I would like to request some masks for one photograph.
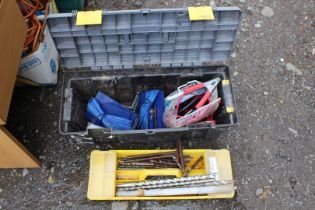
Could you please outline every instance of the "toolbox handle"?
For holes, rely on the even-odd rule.
[[[206,102],[208,100],[209,100],[210,95],[211,97],[211,92],[209,91],[207,91],[203,97],[198,103],[195,107],[197,109],[201,108]]]
[[[153,130],[146,130],[146,134],[149,135],[155,134],[155,131]]]
[[[192,80],[194,81],[190,81],[185,84],[178,87],[178,92],[182,91],[180,90],[187,86],[192,85],[199,84],[200,82],[196,80]]]
[[[184,96],[185,95],[189,94],[198,90],[205,87],[206,86],[202,83],[199,83],[199,81],[196,85],[186,88],[183,93],[180,97],[177,104],[176,109],[177,114],[178,112],[179,106]],[[206,100],[204,99],[207,94],[205,94],[203,98],[200,100],[202,101]],[[180,86],[179,88],[180,88],[184,86]],[[185,86],[189,84],[187,82],[187,84]],[[190,82],[191,83],[194,81]],[[200,105],[199,102],[198,104]]]
[[[184,90],[184,95],[189,94],[198,90],[205,87],[206,86],[202,83],[198,83],[200,84],[197,84],[188,88]]]

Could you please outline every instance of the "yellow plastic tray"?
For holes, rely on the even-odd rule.
[[[233,198],[235,190],[233,185],[230,192],[204,195],[184,196],[170,196],[148,197],[115,197],[116,188],[116,184],[121,183],[143,181],[149,176],[171,176],[182,177],[182,174],[180,170],[175,168],[165,169],[151,169],[117,170],[118,158],[126,156],[162,152],[175,151],[173,150],[117,150],[103,151],[95,150],[91,152],[88,190],[87,197],[91,200],[162,200],[195,199],[208,199],[229,198]],[[218,175],[218,180],[233,180],[231,163],[229,151],[225,149],[219,150],[193,149],[183,151],[184,155],[190,155],[192,159],[187,165],[188,169],[201,155],[203,159],[198,165],[197,169],[191,170],[188,174],[188,176],[203,175],[216,170]]]

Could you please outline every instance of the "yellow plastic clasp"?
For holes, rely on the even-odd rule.
[[[232,106],[227,106],[226,109],[227,113],[231,113],[235,112],[235,108]]]
[[[230,84],[230,80],[222,80],[222,85],[229,85]]]
[[[102,10],[98,10],[94,11],[81,11],[77,12],[76,26],[77,25],[93,25],[102,24]]]
[[[191,21],[202,20],[214,20],[214,16],[213,12],[212,7],[208,6],[202,6],[198,7],[188,7],[189,18]]]

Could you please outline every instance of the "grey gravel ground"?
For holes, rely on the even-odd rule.
[[[28,169],[0,170],[0,209],[147,209],[176,209],[180,210],[197,209],[315,209],[315,180],[314,176],[315,158],[315,90],[315,0],[256,0],[216,0],[216,6],[239,6],[243,12],[243,18],[232,57],[228,64],[232,73],[234,92],[240,117],[240,126],[220,135],[220,138],[211,141],[197,140],[189,143],[190,148],[227,148],[231,151],[234,175],[238,189],[236,198],[229,200],[220,200],[124,202],[91,202],[86,199],[89,154],[94,146],[79,146],[70,140],[59,135],[58,130],[59,106],[61,82],[55,87],[15,89],[8,127],[42,162],[42,169]],[[214,1],[178,1],[174,0],[162,1],[154,0],[132,1],[121,0],[113,1],[90,0],[86,2],[88,8],[106,8],[112,10],[147,8],[181,7],[191,5],[214,5]]]

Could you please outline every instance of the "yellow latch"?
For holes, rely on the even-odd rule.
[[[229,85],[230,84],[230,80],[222,80],[222,85]]]
[[[212,7],[208,6],[202,6],[198,7],[188,7],[189,18],[191,21],[200,20],[214,20],[214,16],[213,12]]]
[[[233,113],[235,110],[236,109],[232,106],[228,106],[226,109],[227,113]]]
[[[102,24],[102,10],[98,10],[94,11],[81,11],[77,12],[76,26],[77,25],[93,25]]]

